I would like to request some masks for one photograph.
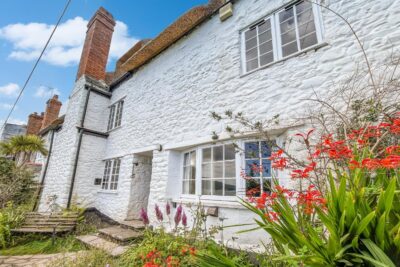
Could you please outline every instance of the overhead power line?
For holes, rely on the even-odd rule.
[[[39,56],[34,65],[30,73],[16,99],[9,113],[6,118],[2,127],[0,131],[3,130],[15,108],[20,99],[30,80],[43,55],[47,48],[53,36],[59,25],[69,6],[72,0],[67,0],[65,6],[62,11],[61,15],[60,15],[56,24],[47,41]]]

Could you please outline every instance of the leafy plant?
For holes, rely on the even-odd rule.
[[[11,235],[11,229],[15,228],[16,227],[23,221],[25,212],[26,211],[26,207],[22,206],[14,206],[12,202],[9,202],[6,206],[6,207],[0,210],[0,247],[4,248],[11,244],[12,240]]]
[[[306,143],[309,153],[308,159],[310,163],[304,168],[292,170],[292,178],[300,180],[300,184],[309,184],[308,187],[296,190],[283,188],[277,184],[271,193],[265,193],[248,201],[243,201],[243,205],[258,216],[257,225],[269,233],[273,239],[276,247],[283,256],[276,258],[277,261],[293,261],[312,266],[350,266],[362,264],[370,264],[376,266],[397,266],[400,262],[400,155],[397,136],[400,132],[400,119],[395,117],[387,122],[361,130],[355,130],[344,140],[334,140],[332,135],[324,137],[321,142],[314,146],[310,145],[309,135],[298,134]],[[318,168],[325,168],[325,172],[320,171],[316,174],[326,173],[328,188],[324,191],[319,191],[313,183],[312,174]],[[281,150],[271,155],[272,165],[276,168],[288,168],[290,160],[284,157]],[[392,144],[388,145],[388,139]]]

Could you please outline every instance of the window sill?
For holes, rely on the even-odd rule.
[[[123,127],[121,126],[117,126],[119,127],[116,127],[107,131],[106,133],[110,133],[119,129]]]
[[[100,190],[98,191],[97,192],[97,193],[102,194],[106,194],[117,195],[118,193],[118,191],[114,190]]]
[[[253,73],[263,69],[267,68],[271,66],[285,61],[292,58],[308,52],[313,50],[317,50],[321,48],[330,45],[326,42],[323,42],[312,46],[293,54],[278,60],[270,63],[266,65],[253,70],[242,74],[241,73],[240,78],[242,78]]]
[[[241,209],[245,210],[246,209],[243,205],[242,206],[238,200],[218,200],[204,199],[196,197],[197,198],[192,198],[180,197],[182,198],[173,199],[172,202],[189,205],[196,205],[200,204],[206,207],[215,207],[224,208],[237,209]]]

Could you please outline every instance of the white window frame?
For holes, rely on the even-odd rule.
[[[103,176],[101,184],[101,191],[117,191],[118,189],[120,175],[121,165],[121,158],[115,158],[111,159],[108,159],[103,162],[105,162]],[[112,188],[111,184],[115,185],[116,186]]]
[[[107,131],[110,131],[121,126],[122,122],[123,109],[124,105],[124,99],[121,99],[109,106],[110,111],[109,114],[109,120],[107,126]]]
[[[323,35],[324,31],[322,22],[322,18],[320,6],[316,4],[312,3],[312,9],[313,13],[317,39],[317,43],[301,50],[298,40],[297,14],[294,14],[295,21],[296,25],[295,29],[296,31],[296,40],[298,47],[298,51],[287,56],[283,57],[282,53],[281,36],[280,29],[279,14],[283,11],[288,7],[292,5],[294,6],[298,4],[296,0],[292,3],[284,6],[278,9],[266,16],[260,19],[255,23],[252,23],[251,25],[244,28],[240,31],[241,45],[241,54],[242,74],[248,74],[267,67],[278,62],[283,61],[289,58],[294,57],[307,51],[312,50],[320,46],[323,42]],[[274,59],[272,62],[262,66],[259,65],[257,69],[247,70],[246,46],[245,33],[251,29],[254,26],[258,24],[263,20],[268,20],[268,18],[271,22],[271,26],[272,44]],[[258,61],[260,64],[260,53],[258,53]],[[257,32],[258,35],[258,29]]]

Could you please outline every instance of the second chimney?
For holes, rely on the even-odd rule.
[[[35,113],[30,114],[28,120],[26,134],[29,135],[38,135],[39,132],[43,123],[43,113],[39,115],[37,112],[33,112]]]
[[[84,45],[77,75],[77,81],[82,75],[86,75],[97,80],[105,80],[106,76],[106,67],[113,33],[115,24],[115,21],[112,15],[101,6],[89,22]]]
[[[50,125],[53,121],[57,119],[61,108],[62,104],[58,99],[58,95],[54,95],[52,98],[47,101],[46,109],[44,113],[43,120],[42,124],[41,129],[43,129]]]

